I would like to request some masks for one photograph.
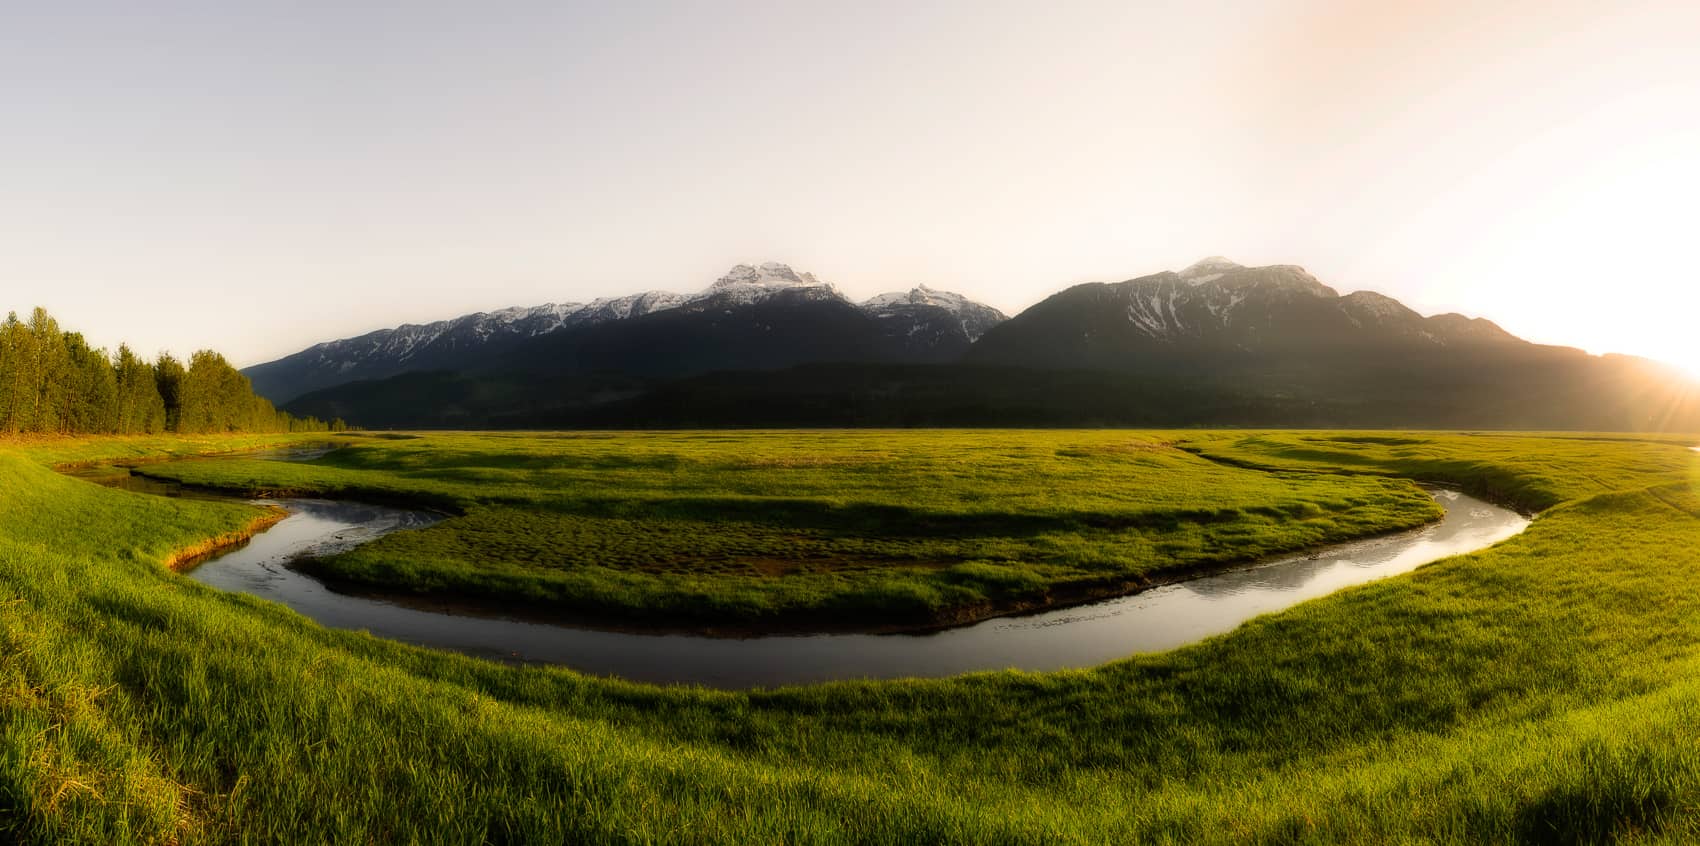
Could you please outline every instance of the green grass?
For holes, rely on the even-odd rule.
[[[1440,507],[1407,479],[1264,473],[1204,460],[1149,432],[891,432],[648,433],[643,435],[433,434],[411,439],[355,438],[353,446],[306,465],[250,460],[197,461],[148,467],[149,475],[237,491],[361,497],[436,505],[458,515],[423,531],[398,534],[311,566],[321,576],[366,589],[529,606],[577,619],[587,615],[627,623],[723,626],[928,625],[1090,595],[1125,591],[1152,578],[1421,524],[1439,517]]]
[[[1380,475],[1445,482],[1500,503],[1532,512],[1597,493],[1639,488],[1661,481],[1687,481],[1694,456],[1679,449],[1649,449],[1644,446],[1690,447],[1694,436],[1646,435],[1480,433],[1442,438],[1420,434],[1296,432],[1268,433],[1222,433],[1188,437],[1181,447],[1201,456],[1274,472],[1323,472]]]
[[[100,444],[0,450],[0,820],[8,838],[35,843],[215,842],[1002,843],[1209,842],[1692,842],[1700,833],[1700,455],[1652,441],[1410,434],[1411,443],[1375,443],[1322,433],[1183,433],[1183,445],[1303,473],[1409,473],[1462,485],[1495,484],[1551,506],[1522,534],[1493,548],[1300,605],[1194,647],[1058,674],[988,673],[947,680],[838,684],[744,694],[657,688],[586,678],[562,669],[508,667],[322,629],[279,607],[207,589],[158,567],[158,559],[252,517],[245,508],[134,497],[58,476],[44,466],[69,452],[99,459]],[[639,438],[608,441],[615,455]]]

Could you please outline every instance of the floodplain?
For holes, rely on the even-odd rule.
[[[348,553],[310,563],[312,573],[345,587],[420,596],[624,626],[733,632],[915,629],[957,624],[999,614],[1085,601],[1267,555],[1417,526],[1439,519],[1442,510],[1410,479],[1251,470],[1193,455],[1159,434],[1115,432],[970,431],[423,434],[406,438],[351,437],[350,446],[309,462],[239,460],[179,462],[141,468],[148,477],[245,494],[356,498],[440,508],[454,515],[429,529],[392,535]]]
[[[449,511],[451,518],[317,563],[390,590],[453,589],[571,607],[597,594],[561,580],[591,555],[598,580],[641,579],[644,599],[576,606],[649,624],[674,609],[694,627],[799,615],[906,624],[1005,610],[1000,602],[1107,576],[1127,583],[1434,520],[1433,502],[1416,483],[1445,485],[1537,515],[1527,530],[1493,547],[1266,615],[1197,645],[1059,673],[990,672],[939,680],[856,682],[734,692],[616,682],[552,667],[513,667],[321,627],[279,606],[201,586],[166,567],[184,552],[253,532],[269,512],[239,503],[166,498],[107,489],[54,472],[56,467],[302,440],[59,439],[0,446],[0,731],[0,790],[9,834],[26,842],[941,842],[1680,842],[1692,838],[1700,792],[1700,460],[1686,439],[1512,434],[1047,431],[355,436],[351,447],[299,465],[231,458],[168,465],[179,481],[231,490],[412,502]],[[542,532],[499,555],[464,553],[503,528]],[[598,545],[593,538],[623,520],[633,528]]]

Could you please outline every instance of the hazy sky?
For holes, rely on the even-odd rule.
[[[1532,340],[1655,356],[1700,368],[1700,277],[1690,253],[1700,221],[1700,2],[1128,2],[332,2],[0,2],[0,311],[42,305],[101,345],[126,340],[143,352],[217,347],[242,366],[373,328],[507,306],[581,300],[651,288],[699,290],[736,262],[785,261],[861,297],[922,283],[963,292],[1013,313],[1070,283],[1127,279],[1220,253],[1247,264],[1298,263],[1343,292],[1367,287],[1423,310],[1483,315]]]

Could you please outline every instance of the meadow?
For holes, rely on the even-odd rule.
[[[411,437],[350,437],[350,446],[308,463],[231,459],[143,467],[147,475],[241,493],[349,497],[435,506],[456,515],[428,529],[389,536],[354,551],[305,565],[312,573],[347,588],[526,609],[571,620],[714,630],[925,627],[1128,591],[1161,579],[1261,556],[1421,525],[1442,511],[1408,479],[1248,470],[1197,457],[1158,435],[1123,432],[951,431],[783,432],[610,434],[434,433]]]
[[[1065,445],[1157,440],[1270,478],[1272,487],[1413,479],[1458,485],[1542,513],[1524,533],[1495,547],[1300,605],[1192,647],[1058,674],[988,673],[958,678],[739,692],[650,687],[585,677],[565,669],[505,666],[321,628],[280,607],[202,587],[162,566],[179,550],[246,526],[262,512],[242,505],[159,499],[105,489],[52,472],[50,465],[220,446],[95,439],[0,446],[0,828],[19,842],[894,843],[1349,842],[1682,843],[1700,836],[1700,457],[1675,440],[1566,436],[1351,433],[1056,433],[1023,436]],[[607,455],[643,454],[654,435],[609,437]],[[358,467],[336,467],[343,490],[361,490]],[[1081,502],[1115,495],[1084,484]]]

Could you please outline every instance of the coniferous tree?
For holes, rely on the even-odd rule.
[[[313,418],[296,419],[252,392],[251,382],[217,353],[206,349],[194,354],[187,368],[170,354],[162,354],[153,366],[122,345],[115,356],[90,346],[80,333],[64,332],[46,311],[37,307],[26,324],[11,313],[0,326],[0,434],[129,434],[177,431],[188,433],[324,431],[327,425]]]
[[[29,431],[48,433],[67,433],[71,431],[66,416],[66,396],[69,387],[71,367],[64,337],[55,321],[44,309],[38,307],[33,310],[29,325],[29,340],[34,352],[34,421]]]
[[[201,350],[191,356],[183,386],[183,406],[181,424],[184,431],[194,433],[211,433],[226,430],[230,414],[225,404],[221,369],[210,351]]]
[[[174,432],[182,431],[181,424],[182,385],[186,375],[185,368],[176,358],[167,353],[161,353],[154,368],[157,390],[161,397],[164,409],[166,430]]]
[[[269,402],[253,394],[250,381],[214,351],[201,349],[192,356],[182,383],[180,431],[192,433],[212,433],[243,430],[262,431],[278,428],[276,412]]]
[[[115,373],[104,351],[90,348],[80,333],[65,333],[64,340],[67,367],[62,383],[63,390],[62,431],[69,433],[111,434],[118,432],[118,394]]]
[[[118,431],[123,434],[149,434],[161,432],[165,427],[165,406],[158,389],[153,367],[133,353],[127,345],[121,344],[113,365],[115,371],[118,394]]]
[[[222,430],[222,417],[219,407],[218,373],[208,351],[200,351],[192,355],[181,382],[179,397],[179,414],[177,431],[192,434],[203,434]]]
[[[33,347],[28,328],[18,320],[16,313],[11,313],[0,327],[0,433],[13,434],[30,431],[34,417],[33,387],[35,383]]]

